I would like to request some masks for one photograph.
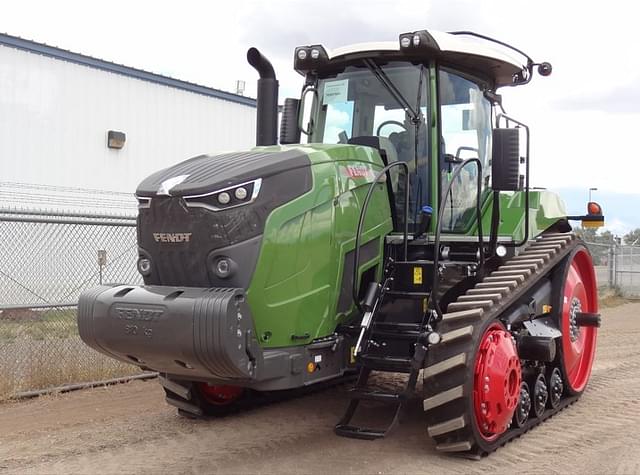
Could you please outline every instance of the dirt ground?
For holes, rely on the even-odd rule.
[[[484,473],[540,473],[621,474],[640,473],[640,438],[637,434],[640,421],[640,302],[604,309],[597,356],[590,384],[580,401],[479,462],[437,454],[428,436],[418,400],[410,406],[399,429],[389,438],[372,442],[339,438],[331,430],[346,406],[345,385],[217,420],[193,421],[180,418],[174,409],[165,404],[159,384],[154,380],[83,391],[0,405],[0,473],[293,473]]]

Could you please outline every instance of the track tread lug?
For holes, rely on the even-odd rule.
[[[464,387],[461,385],[444,391],[428,398],[423,401],[423,407],[425,411],[430,410],[443,405],[449,402],[459,398],[463,397],[464,391]]]
[[[431,437],[439,436],[457,430],[464,428],[466,424],[465,416],[461,415],[454,418],[428,427],[428,432]]]
[[[454,302],[449,304],[447,308],[447,312],[476,308],[480,308],[487,309],[494,305],[494,302],[491,300],[472,300],[474,301],[458,302]]]
[[[443,314],[443,321],[450,321],[467,318],[479,318],[484,314],[484,310],[480,308],[475,308],[473,309],[464,310],[453,312],[448,312]]]
[[[454,356],[427,367],[423,371],[423,377],[428,378],[438,375],[447,371],[454,368],[465,365],[467,356],[466,353],[461,353]]]
[[[478,299],[483,300],[487,300],[487,299],[491,300],[495,302],[500,300],[504,296],[500,293],[483,293],[480,294],[465,295],[458,297],[458,302],[462,302],[478,300]]]
[[[468,441],[460,441],[458,442],[444,443],[436,445],[436,450],[442,452],[465,452],[471,450],[472,446],[472,442]]]
[[[445,344],[458,339],[466,337],[471,337],[473,333],[474,327],[471,325],[469,325],[443,334],[441,335],[442,339],[440,343]]]

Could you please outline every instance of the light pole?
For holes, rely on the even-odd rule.
[[[597,191],[598,189],[599,188],[591,187],[593,188],[589,188],[589,202],[593,201],[592,200],[592,193],[593,191]]]

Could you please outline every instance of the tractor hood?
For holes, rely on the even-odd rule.
[[[272,211],[311,190],[313,183],[310,158],[301,150],[263,150],[198,156],[153,174],[140,184],[137,191],[139,208],[137,232],[140,258],[150,261],[149,270],[143,274],[146,285],[182,285],[194,287],[228,287],[247,288],[253,273],[267,219]],[[218,262],[225,258],[231,268],[226,276],[215,272]]]
[[[309,166],[311,163],[306,153],[294,149],[282,151],[268,151],[262,150],[228,153],[217,155],[200,155],[155,173],[144,180],[138,187],[136,193],[138,197],[173,196],[187,196],[207,194],[222,189],[256,179],[263,179],[293,169]]]

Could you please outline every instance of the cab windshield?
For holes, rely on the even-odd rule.
[[[369,61],[346,67],[342,72],[320,78],[317,87],[317,100],[313,116],[312,143],[356,143],[359,137],[379,137],[380,146],[388,163],[400,160],[409,164],[411,191],[409,222],[414,223],[422,206],[430,205],[428,153],[429,149],[428,128],[425,124],[425,117],[429,117],[428,70],[426,66],[403,62],[390,62],[379,65]],[[396,225],[400,224],[404,185],[401,168],[395,167],[389,174],[391,188],[395,197]]]

